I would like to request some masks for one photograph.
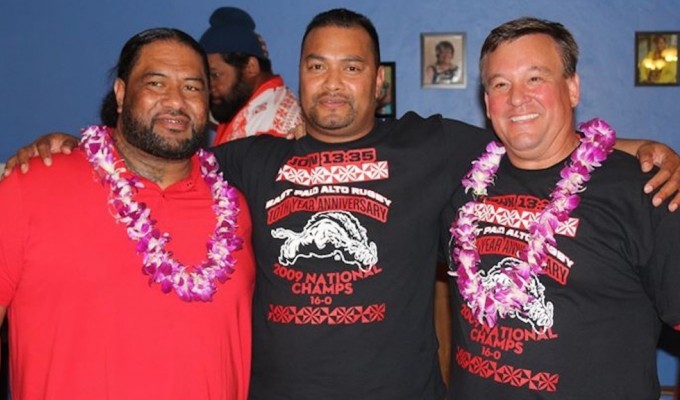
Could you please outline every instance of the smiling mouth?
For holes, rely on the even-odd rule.
[[[189,125],[189,121],[183,118],[173,118],[170,117],[166,118],[157,118],[155,121],[165,128],[171,131],[182,131],[186,130]]]
[[[535,113],[531,113],[533,114],[525,114],[523,115],[510,117],[511,122],[522,122],[532,120],[538,118],[539,114]]]

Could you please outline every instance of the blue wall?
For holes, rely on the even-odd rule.
[[[648,137],[665,142],[680,150],[677,122],[680,100],[680,88],[634,87],[634,32],[644,30],[680,30],[680,2],[676,0],[631,2],[627,0],[598,1],[580,0],[561,1],[539,0],[419,0],[371,0],[279,0],[255,1],[251,0],[217,1],[165,0],[161,1],[119,0],[90,1],[86,0],[24,0],[4,2],[0,16],[0,74],[4,81],[0,89],[0,127],[0,160],[5,160],[14,149],[43,132],[60,129],[72,132],[96,120],[100,98],[108,87],[107,71],[114,65],[122,43],[131,35],[148,27],[164,25],[175,26],[197,37],[206,28],[208,15],[217,6],[231,4],[248,10],[258,23],[258,29],[268,42],[275,68],[296,90],[299,43],[305,25],[313,15],[328,8],[345,6],[366,14],[373,19],[382,37],[383,60],[397,62],[397,113],[413,109],[422,114],[440,113],[477,124],[485,122],[478,95],[476,62],[481,42],[491,28],[506,20],[527,14],[561,21],[574,33],[582,48],[580,67],[583,95],[577,114],[579,120],[600,116],[610,121],[622,136]],[[463,90],[420,89],[420,32],[466,32],[468,87]]]
[[[155,0],[22,0],[4,2],[0,16],[0,125],[0,161],[4,160],[19,146],[48,131],[59,130],[73,132],[97,120],[99,101],[109,87],[108,70],[114,65],[123,42],[134,33],[153,26],[175,26],[197,37],[207,28],[207,18],[215,7],[226,5],[242,7],[250,12],[258,24],[258,30],[266,39],[275,69],[296,90],[299,43],[306,24],[316,13],[333,7],[347,7],[371,16],[381,36],[383,60],[397,62],[397,114],[413,109],[424,115],[439,113],[476,124],[485,124],[484,112],[480,106],[476,67],[479,48],[489,30],[502,22],[520,16],[531,15],[563,22],[576,36],[582,51],[580,66],[582,95],[577,114],[579,121],[600,115],[614,125],[620,136],[646,137],[662,141],[680,151],[680,137],[677,119],[680,112],[680,87],[634,87],[634,31],[669,30],[680,31],[680,0],[661,0],[633,2],[626,0],[595,1],[587,0],[552,1],[548,0],[365,0],[235,0],[229,1]],[[465,32],[467,39],[466,60],[468,84],[466,89],[454,90],[420,89],[420,36],[421,32]],[[675,359],[663,359],[664,374],[675,367]]]

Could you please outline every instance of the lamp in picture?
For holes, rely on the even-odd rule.
[[[637,36],[638,56],[638,70],[636,83],[640,85],[678,85],[677,62],[677,33],[657,32],[638,32]]]

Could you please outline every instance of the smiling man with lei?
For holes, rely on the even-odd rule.
[[[11,390],[13,399],[208,399],[241,400],[247,399],[251,353],[251,300],[254,283],[254,264],[250,239],[251,224],[247,207],[240,194],[223,180],[213,155],[199,149],[208,113],[208,63],[198,43],[180,30],[161,28],[144,31],[131,38],[121,51],[114,88],[118,114],[115,128],[93,126],[84,130],[80,147],[49,170],[37,163],[31,175],[12,174],[0,183],[0,311],[9,314]]]
[[[476,160],[454,197],[454,208],[445,218],[450,225],[454,324],[453,361],[451,399],[659,399],[655,350],[662,322],[680,329],[680,277],[679,258],[680,216],[653,207],[647,196],[638,189],[648,179],[633,157],[613,149],[616,134],[607,123],[596,118],[574,129],[573,110],[579,99],[579,78],[576,72],[578,48],[571,34],[560,24],[526,17],[503,24],[492,31],[483,45],[480,62],[487,114],[501,143],[489,143],[486,153]]]

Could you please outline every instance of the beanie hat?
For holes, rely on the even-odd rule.
[[[208,54],[213,53],[227,53],[240,52],[260,58],[264,59],[268,58],[264,43],[261,38],[255,31],[255,22],[249,14],[239,8],[231,7],[222,7],[215,10],[209,19],[210,27],[200,38],[199,43]]]

